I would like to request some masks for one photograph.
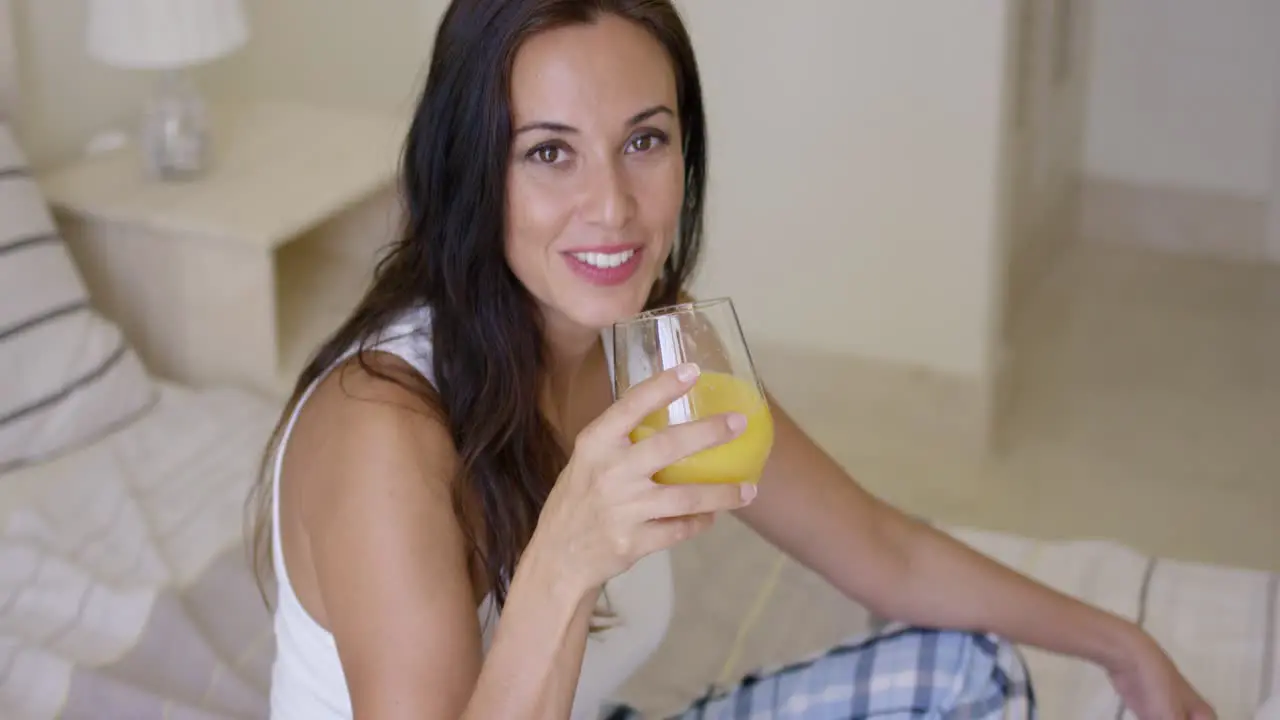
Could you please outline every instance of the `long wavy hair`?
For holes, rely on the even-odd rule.
[[[282,431],[304,392],[353,348],[365,371],[405,387],[437,410],[447,425],[460,459],[453,508],[466,536],[471,570],[486,583],[500,609],[505,603],[512,571],[530,538],[553,483],[567,462],[566,452],[538,403],[547,363],[540,310],[532,296],[509,269],[504,252],[506,181],[511,144],[510,79],[515,52],[534,34],[567,25],[592,23],[606,13],[624,18],[647,30],[666,50],[674,68],[685,165],[684,196],[676,242],[648,299],[648,307],[675,303],[694,272],[700,251],[707,172],[706,126],[698,67],[687,31],[671,0],[453,0],[439,25],[428,74],[403,150],[399,184],[405,210],[403,231],[377,264],[371,286],[345,322],[320,346],[301,373],[263,456],[261,472],[247,502],[251,560],[267,605],[265,582],[271,572],[271,478]],[[418,378],[392,377],[371,366],[365,359],[371,343],[400,313],[419,306],[431,307],[435,387]]]

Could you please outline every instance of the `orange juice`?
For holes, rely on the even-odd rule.
[[[666,484],[719,483],[755,482],[759,479],[773,443],[774,426],[767,402],[754,383],[726,373],[704,371],[686,397],[696,419],[723,413],[736,412],[746,416],[748,426],[739,436],[728,442],[700,452],[676,462],[656,474],[653,481]],[[647,417],[631,434],[631,441],[638,442],[655,434],[668,426],[670,413],[667,407]]]

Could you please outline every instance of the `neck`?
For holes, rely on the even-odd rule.
[[[549,406],[557,419],[563,418],[565,410],[579,385],[579,381],[592,369],[597,354],[601,349],[599,332],[569,323],[563,319],[547,317],[544,322],[544,341],[547,347],[549,363],[545,391],[548,395]]]

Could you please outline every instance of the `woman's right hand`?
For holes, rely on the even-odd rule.
[[[756,496],[756,484],[661,485],[651,479],[656,472],[683,458],[736,437],[746,428],[746,416],[735,413],[714,416],[667,428],[634,445],[628,435],[649,414],[667,406],[692,388],[699,374],[695,365],[683,365],[658,374],[633,387],[578,435],[572,454],[542,510],[530,546],[576,594],[585,595],[631,567],[638,559],[692,537],[709,527],[716,512],[744,507]]]

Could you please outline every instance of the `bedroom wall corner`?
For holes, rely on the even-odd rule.
[[[1222,0],[1212,3],[1154,0],[1131,0],[1113,3],[1099,1],[1090,56],[1091,72],[1084,167],[1082,235],[1089,241],[1138,247],[1186,256],[1250,263],[1280,262],[1275,240],[1268,250],[1272,208],[1280,188],[1280,4],[1250,0]]]
[[[147,76],[107,68],[88,57],[84,48],[85,7],[83,2],[36,0],[11,0],[18,62],[18,80],[22,95],[14,125],[33,167],[44,170],[79,154],[87,140],[105,127],[131,122],[148,89]]]

